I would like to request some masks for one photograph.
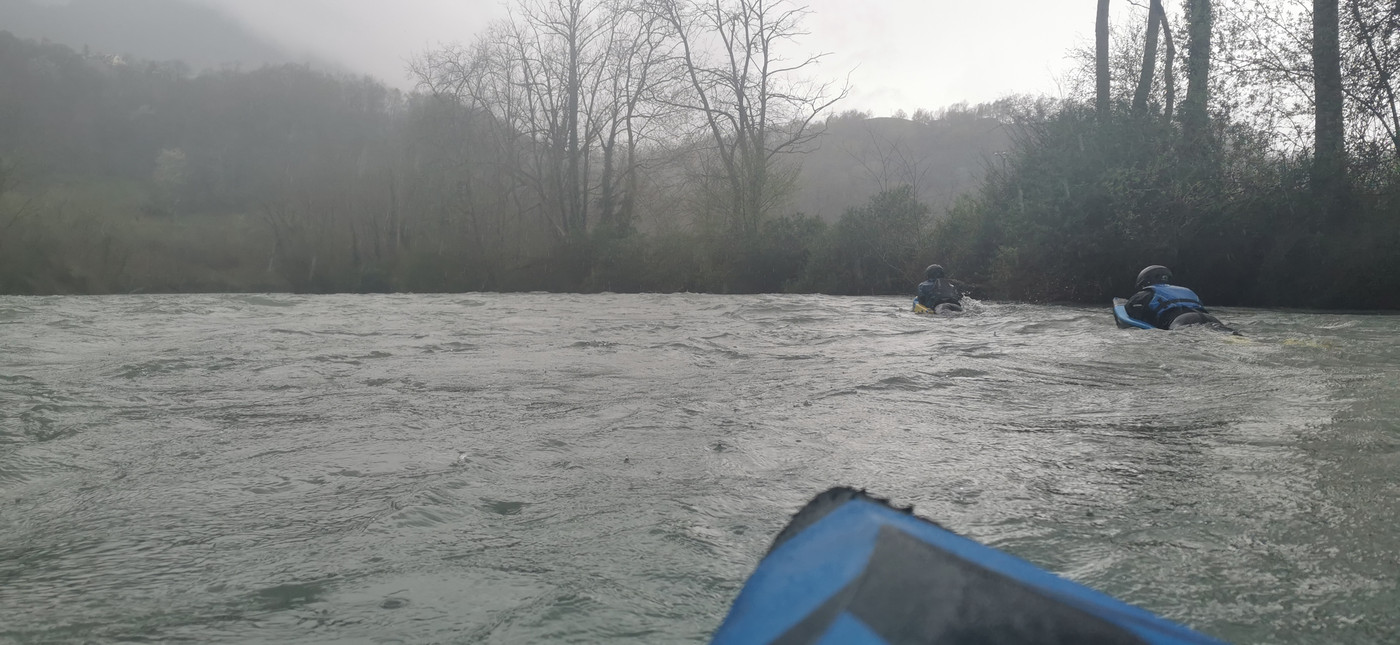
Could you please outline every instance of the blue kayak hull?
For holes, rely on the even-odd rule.
[[[791,520],[747,582],[712,641],[716,643],[840,643],[880,645],[900,643],[1099,643],[1174,644],[1220,642],[1076,583],[1061,578],[1020,559],[958,535],[854,489],[838,488],[819,495]]]
[[[1122,298],[1113,298],[1113,312],[1116,325],[1122,329],[1159,329],[1153,325],[1131,318],[1126,311],[1127,300]],[[1242,335],[1210,315],[1196,321],[1183,323],[1185,316],[1177,318],[1172,325],[1173,330],[1180,328],[1195,326],[1203,326],[1213,330],[1230,333],[1237,336]]]
[[[1131,318],[1126,311],[1127,300],[1122,298],[1113,298],[1113,311],[1115,322],[1120,329],[1156,329],[1156,327],[1142,321]]]

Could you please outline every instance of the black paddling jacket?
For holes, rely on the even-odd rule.
[[[940,278],[940,279],[925,281],[918,286],[917,298],[920,304],[931,309],[942,303],[960,303],[962,294],[958,287],[948,279]]]
[[[1208,313],[1197,295],[1190,289],[1178,286],[1160,284],[1150,286],[1140,291],[1129,299],[1126,310],[1130,317],[1150,324],[1161,329],[1169,329],[1172,322],[1176,317],[1189,312]]]

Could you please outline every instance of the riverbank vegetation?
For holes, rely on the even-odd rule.
[[[1320,0],[1312,7],[1259,0],[1189,0],[1179,7],[1102,3],[1100,37],[1062,99],[1023,96],[890,119],[839,110],[844,87],[822,81],[819,57],[771,65],[800,36],[803,13],[790,4],[752,1],[530,2],[473,43],[424,53],[412,62],[419,89],[406,95],[374,81],[291,66],[192,72],[181,64],[134,61],[0,36],[0,294],[227,291],[467,291],[486,290],[909,293],[928,263],[938,261],[990,298],[1095,302],[1127,293],[1141,265],[1165,263],[1212,304],[1400,309],[1400,145],[1395,70],[1400,68],[1400,8],[1377,0]]]

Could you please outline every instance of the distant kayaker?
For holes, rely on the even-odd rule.
[[[918,285],[916,303],[930,310],[937,310],[940,305],[949,305],[956,307],[955,311],[961,311],[961,302],[964,292],[956,282],[946,277],[946,273],[942,265],[934,264],[926,268],[926,281]]]
[[[1160,329],[1174,329],[1189,325],[1207,324],[1224,327],[1223,323],[1209,313],[1203,305],[1198,295],[1188,288],[1169,284],[1174,276],[1166,266],[1152,265],[1139,272],[1135,288],[1139,291],[1129,299],[1125,308],[1128,316]]]

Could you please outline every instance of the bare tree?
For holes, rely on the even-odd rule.
[[[415,210],[439,257],[446,251],[445,242],[463,235],[466,248],[479,255],[518,245],[525,219],[544,220],[541,195],[547,192],[532,162],[534,148],[523,106],[528,104],[520,87],[521,70],[510,62],[506,25],[497,23],[483,38],[471,46],[454,45],[420,55],[410,67],[428,97],[419,107],[419,118],[414,124],[411,166],[421,170],[414,174],[421,190],[441,197]]]
[[[874,128],[867,128],[868,142],[857,150],[846,149],[846,155],[859,165],[876,188],[876,194],[897,189],[901,186],[910,186],[913,199],[918,200],[920,188],[931,170],[928,163],[933,153],[929,148],[917,155],[904,141],[879,134]],[[915,122],[925,126],[933,120],[933,114],[924,111],[915,113]]]
[[[1164,86],[1164,115],[1169,121],[1172,117],[1175,105],[1175,78],[1174,65],[1176,58],[1176,50],[1169,19],[1160,0],[1152,0],[1150,10],[1156,13],[1162,33],[1162,38],[1166,51],[1165,63],[1163,72]]]
[[[631,225],[637,188],[638,150],[668,110],[658,98],[674,80],[663,73],[662,64],[671,57],[668,23],[627,0],[524,0],[513,8],[512,18],[496,24],[473,48],[448,48],[423,56],[413,67],[423,87],[490,115],[505,136],[494,145],[495,158],[509,166],[518,185],[531,195],[520,202],[519,216],[536,212],[557,240],[579,240],[596,224],[623,231]]]
[[[617,3],[613,10],[606,57],[606,70],[599,78],[606,86],[606,98],[589,114],[596,124],[592,128],[599,140],[602,168],[599,180],[599,224],[617,232],[629,231],[635,222],[636,195],[640,181],[639,148],[653,137],[653,131],[661,125],[672,121],[674,110],[659,98],[668,95],[681,79],[668,73],[663,64],[673,56],[674,41],[669,38],[665,20],[630,3]]]
[[[15,162],[0,157],[0,275],[4,269],[4,259],[16,257],[19,251],[26,243],[22,234],[28,217],[29,209],[35,197],[30,197],[22,203],[12,206],[8,197],[18,186],[18,168]]]
[[[1149,3],[1128,2],[1127,18],[1109,22],[1107,53],[1108,78],[1137,78],[1137,82],[1114,85],[1110,82],[1108,104],[1117,102],[1131,105],[1136,113],[1144,113],[1156,100],[1169,120],[1175,111],[1175,68],[1176,48],[1168,14],[1160,0]],[[1100,72],[1100,48],[1096,45],[1077,48],[1070,51],[1077,64],[1069,80],[1074,94],[1093,98],[1097,112]],[[1159,61],[1162,68],[1161,83],[1157,83]],[[1157,38],[1153,38],[1154,25]],[[1155,11],[1157,19],[1151,19]],[[1132,9],[1143,9],[1140,13]]]
[[[1213,76],[1212,82],[1218,83],[1216,96],[1227,99],[1235,116],[1275,135],[1280,144],[1298,150],[1310,148],[1313,143],[1313,99],[1310,20],[1312,0],[1226,0],[1221,3],[1217,22],[1219,73]]]
[[[1317,100],[1313,54],[1313,22],[1315,14],[1312,0],[1230,0],[1223,5],[1226,32],[1218,41],[1228,49],[1218,58],[1224,62],[1222,73],[1249,119],[1282,136],[1297,150],[1316,146]],[[1400,66],[1400,7],[1392,0],[1340,0],[1338,42],[1343,109],[1344,134],[1350,164],[1362,150],[1375,161],[1400,158],[1400,110],[1396,100]]]
[[[582,235],[588,228],[589,157],[594,141],[584,111],[603,65],[599,45],[606,37],[607,21],[596,15],[597,7],[578,0],[529,0],[515,7],[512,17],[493,26],[472,48],[451,48],[428,54],[416,67],[421,84],[433,91],[450,94],[463,103],[492,116],[505,138],[497,143],[498,162],[510,163],[516,180],[534,196],[522,202],[523,211],[536,210],[560,240]]]
[[[1096,27],[1095,73],[1096,83],[1096,109],[1098,117],[1101,121],[1107,120],[1111,104],[1111,92],[1109,53],[1110,31],[1109,24],[1109,0],[1098,0]]]
[[[596,88],[601,74],[610,21],[596,4],[586,4],[584,0],[526,0],[512,30],[510,44],[516,55],[512,61],[522,74],[520,86],[530,107],[526,113],[538,156],[543,201],[554,211],[553,221],[561,237],[574,238],[586,233],[588,226],[589,157],[594,140],[587,128],[588,93]]]
[[[1148,100],[1154,81],[1159,36],[1164,16],[1161,5],[1161,0],[1150,0],[1148,23],[1143,58],[1142,71],[1133,101],[1132,109],[1135,114],[1142,114],[1146,112]]]
[[[1358,132],[1355,138],[1363,142],[1382,138],[1392,159],[1400,160],[1400,101],[1396,101],[1400,90],[1396,85],[1400,78],[1400,3],[1389,0],[1346,0],[1346,16],[1341,22],[1342,31],[1352,42],[1351,55],[1343,59],[1345,91],[1355,107],[1356,116],[1351,119]]]
[[[678,104],[696,114],[718,164],[719,207],[735,231],[754,233],[763,217],[785,198],[792,176],[780,174],[778,164],[783,155],[802,151],[820,132],[811,126],[817,117],[846,95],[846,88],[834,89],[832,84],[810,84],[799,75],[818,63],[824,54],[788,59],[783,48],[804,34],[801,23],[808,10],[784,0],[652,0],[651,9],[668,23],[678,43],[676,62],[689,85],[689,94],[678,98]]]

